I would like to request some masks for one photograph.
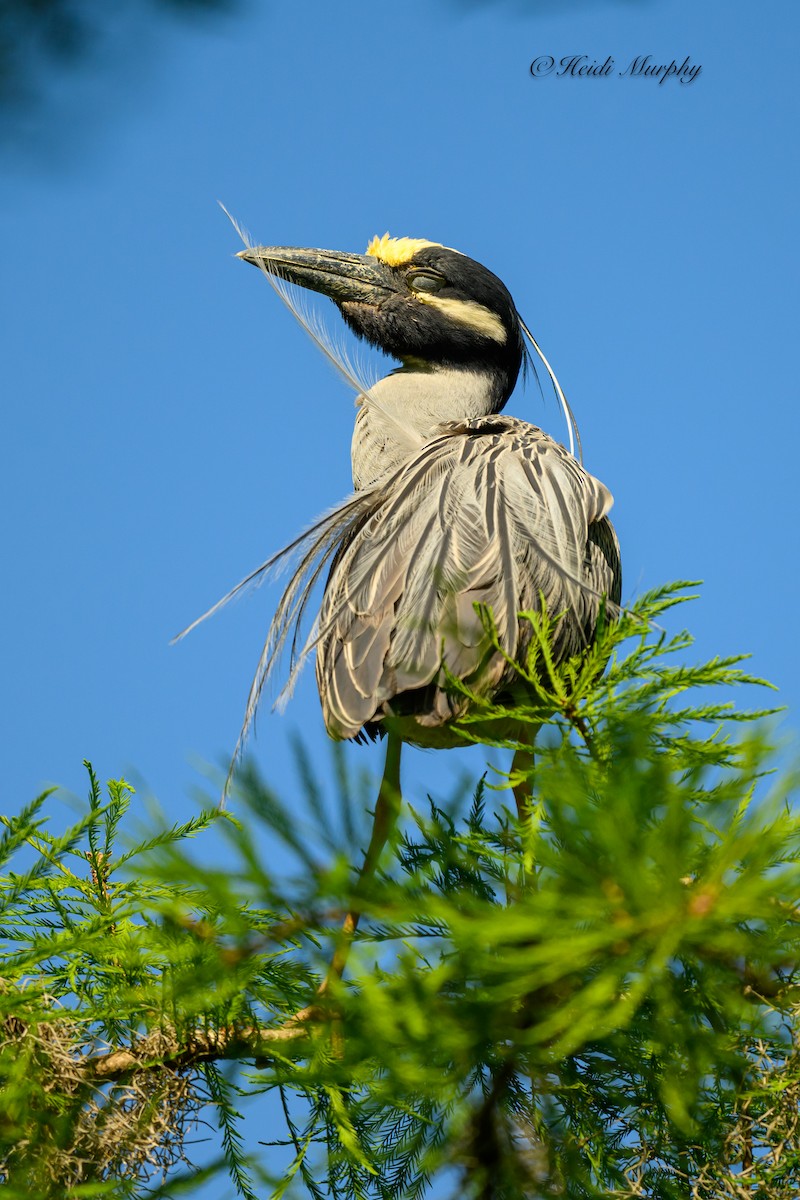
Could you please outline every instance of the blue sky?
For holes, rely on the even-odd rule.
[[[3,591],[3,810],[15,810],[50,782],[84,793],[83,757],[104,777],[126,774],[178,817],[191,811],[203,764],[223,765],[235,742],[248,687],[278,590],[263,588],[173,648],[169,638],[348,489],[353,400],[257,273],[232,258],[240,244],[216,202],[222,200],[259,242],[361,250],[375,232],[423,236],[460,248],[501,275],[554,367],[580,421],[587,467],[611,488],[628,597],[672,578],[704,578],[703,598],[680,614],[697,638],[697,657],[751,651],[753,670],[778,684],[780,701],[797,712],[797,372],[795,366],[798,91],[788,51],[800,32],[800,14],[794,1],[576,0],[572,3],[311,3],[242,4],[235,15],[193,25],[162,19],[127,42],[122,34],[89,73],[54,84],[50,136],[31,120],[23,147],[2,160],[3,319],[0,325],[6,582]],[[262,712],[253,752],[269,780],[289,796],[294,786],[288,735],[299,730],[322,763],[328,753],[310,670],[284,717]],[[406,788],[451,790],[454,770],[479,774],[483,759],[475,749],[463,755],[410,753]],[[578,55],[616,66],[607,77],[530,76],[532,59]],[[644,53],[656,64],[688,59],[703,69],[691,85],[618,74]],[[506,409],[563,437],[560,413],[530,385]],[[380,748],[351,748],[352,761],[379,772]]]

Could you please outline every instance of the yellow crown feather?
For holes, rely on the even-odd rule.
[[[416,253],[426,247],[438,246],[442,244],[422,239],[406,237],[392,238],[387,231],[382,237],[376,235],[369,243],[365,252],[369,256],[374,256],[390,266],[400,266],[410,261]]]

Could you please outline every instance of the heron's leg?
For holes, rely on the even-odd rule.
[[[534,825],[538,826],[539,822],[535,817],[533,790],[533,772],[535,763],[534,744],[540,728],[538,724],[520,730],[518,734],[518,747],[515,752],[511,767],[512,774],[518,774],[522,777],[512,785],[519,820],[523,854],[517,879],[507,881],[509,903],[519,900],[527,890],[537,890],[536,867],[532,852]]]
[[[532,798],[532,792],[530,776],[534,766],[534,757],[533,748],[517,749],[512,760],[512,772],[520,771],[524,774],[524,778],[517,781],[512,788],[520,821],[524,821],[529,818]]]
[[[529,820],[532,802],[532,775],[535,762],[534,749],[535,739],[539,729],[538,724],[528,735],[526,744],[517,748],[512,761],[512,772],[520,772],[524,777],[514,784],[512,788],[520,821]]]
[[[371,878],[376,871],[380,856],[395,826],[401,805],[400,777],[401,737],[390,730],[387,735],[387,745],[384,771],[376,803],[370,840],[355,888],[356,895]],[[346,964],[353,935],[357,928],[361,913],[355,903],[345,918],[342,928],[342,940],[334,955],[326,976],[318,990],[318,994],[323,995],[327,990],[332,979],[340,979]]]

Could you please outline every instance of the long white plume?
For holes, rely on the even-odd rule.
[[[576,419],[553,370],[549,362],[521,316],[517,313],[521,328],[531,343],[544,366],[549,376],[563,411],[567,425],[568,436],[570,453],[582,463],[583,459],[581,439]],[[576,442],[578,452],[577,457],[575,453]]]
[[[262,262],[258,262],[260,270],[282,302],[289,310],[327,360],[350,388],[360,397],[361,402],[379,412],[389,427],[394,427],[409,446],[419,448],[424,444],[421,435],[410,426],[404,423],[398,415],[390,412],[375,398],[371,388],[376,381],[365,379],[351,361],[344,346],[335,344],[318,313],[309,307],[304,312],[304,292],[300,289],[295,289],[288,281],[271,273]],[[218,202],[248,250],[258,249],[247,232],[228,211],[223,204]]]

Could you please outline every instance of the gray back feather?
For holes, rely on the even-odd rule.
[[[604,594],[616,606],[621,590],[618,546],[606,514],[613,503],[609,492],[561,446],[537,428],[510,417],[494,416],[448,425],[371,492],[369,511],[352,525],[333,562],[313,640],[317,648],[317,677],[327,731],[336,738],[349,738],[390,713],[407,711],[409,692],[418,729],[408,739],[426,744],[429,730],[450,721],[455,711],[445,686],[447,671],[488,695],[505,686],[514,674],[503,656],[493,652],[474,604],[490,606],[503,649],[513,659],[522,654],[530,626],[518,618],[519,611],[540,608],[542,598],[550,615],[564,614],[557,626],[553,654],[557,662],[581,650],[590,642]]]

